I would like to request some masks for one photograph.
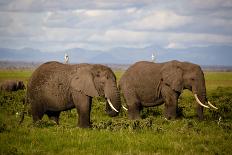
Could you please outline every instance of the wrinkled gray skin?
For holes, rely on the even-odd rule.
[[[8,81],[4,81],[1,85],[1,90],[4,91],[10,91],[8,92],[12,91],[15,91],[23,89],[25,89],[25,85],[24,85],[23,81],[13,80],[6,80]]]
[[[167,119],[175,118],[177,109],[178,99],[184,88],[193,92],[193,94],[197,94],[201,102],[204,103],[207,101],[206,95],[206,91],[204,75],[202,69],[198,65],[186,62],[172,61],[167,62],[163,63],[157,63],[142,61],[136,63],[129,68],[122,76],[119,83],[120,87],[128,106],[128,117],[131,119],[139,119],[140,115],[139,113],[143,106],[144,107],[157,106],[165,103],[165,109],[164,114]],[[203,107],[198,104],[196,109],[199,119],[203,119]]]
[[[28,84],[27,94],[28,102],[31,103],[33,120],[35,122],[42,119],[43,115],[47,114],[49,118],[53,120],[58,124],[60,112],[74,108],[76,108],[78,113],[78,126],[84,128],[90,127],[90,115],[92,100],[93,97],[101,96],[110,99],[114,107],[119,111],[121,107],[120,96],[116,83],[116,78],[114,74],[111,69],[105,66],[101,65],[82,64],[72,65],[64,64],[57,62],[48,62],[43,64],[38,68],[33,73]],[[106,101],[106,113],[113,117],[119,114],[112,110]]]

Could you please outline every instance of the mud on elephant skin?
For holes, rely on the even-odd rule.
[[[194,64],[187,62],[174,61],[176,60],[162,63],[156,63],[143,61],[135,63],[135,64],[128,68],[126,72],[122,76],[119,83],[119,86],[126,101],[128,108],[128,117],[131,119],[137,119],[141,118],[140,114],[140,110],[144,107],[157,106],[163,104],[165,104],[164,116],[168,119],[175,118],[177,109],[178,99],[184,88],[185,89],[191,90],[194,95],[197,102],[198,103],[196,109],[199,119],[203,119],[203,107],[209,108],[209,107],[217,109],[217,108],[207,101],[205,81],[204,74],[199,65]],[[127,110],[124,106],[123,108]],[[207,103],[207,105],[204,104]]]
[[[23,81],[19,80],[8,80],[6,81],[5,81],[1,84],[0,89],[0,90],[5,91],[10,91],[8,92],[12,91],[15,91],[25,89],[25,85],[24,85]]]
[[[111,116],[115,116],[119,113],[121,106],[120,94],[119,93],[116,82],[116,78],[112,70],[104,65],[92,64],[77,64],[73,65],[65,64],[53,61],[54,62],[48,62],[43,64],[34,71],[28,83],[27,94],[27,98],[29,103],[31,104],[33,121],[35,122],[42,119],[43,115],[47,114],[49,118],[53,120],[58,124],[60,112],[74,108],[76,108],[78,113],[78,126],[83,128],[90,127],[90,116],[92,100],[93,97],[101,96],[106,98],[106,113]]]

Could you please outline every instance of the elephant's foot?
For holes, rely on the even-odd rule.
[[[177,115],[176,113],[176,109],[177,109],[176,105],[168,105],[170,106],[165,106],[165,114],[164,115],[166,119],[170,120],[171,119],[175,119]]]
[[[141,119],[140,112],[140,107],[136,106],[129,106],[128,109],[128,118],[132,120],[137,120]]]
[[[128,114],[128,118],[131,120],[137,120],[141,119],[141,117],[139,113],[140,112],[129,112]]]
[[[81,128],[91,128],[91,127],[90,123],[78,123],[78,127]]]
[[[89,115],[85,115],[79,114],[78,123],[78,125],[77,126],[81,128],[90,128],[91,127],[90,120],[90,116]]]
[[[203,112],[203,107],[202,106],[198,106],[196,109],[198,117],[199,120],[203,120],[204,119]]]
[[[35,123],[41,120],[42,120],[43,114],[42,113],[36,114],[33,113],[32,115],[33,121],[33,123]]]

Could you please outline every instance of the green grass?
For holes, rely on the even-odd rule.
[[[30,114],[26,114],[23,124],[18,125],[20,118],[16,113],[23,110],[22,102],[25,92],[21,91],[10,93],[4,92],[0,92],[0,154],[93,154],[162,154],[230,154],[232,145],[232,73],[208,72],[205,74],[208,93],[208,97],[220,110],[205,110],[205,121],[199,121],[195,116],[194,108],[195,104],[194,97],[187,91],[182,94],[179,102],[179,113],[182,117],[175,120],[167,121],[163,118],[163,106],[146,108],[140,113],[144,119],[135,121],[128,120],[126,112],[122,111],[118,117],[112,118],[108,117],[104,111],[104,100],[101,98],[94,98],[91,115],[92,129],[81,129],[76,127],[77,121],[76,112],[74,108],[71,112],[61,112],[60,125],[56,125],[49,121],[46,115],[41,122],[33,124]],[[0,80],[11,79],[21,79],[26,82],[31,74],[31,71],[0,71]],[[120,79],[122,72],[116,70],[116,78]]]
[[[31,76],[32,72],[31,70],[0,70],[0,82],[5,80],[8,79],[18,79],[25,80],[29,78]]]
[[[220,86],[223,87],[232,87],[232,72],[207,72],[206,74],[205,72],[205,76],[207,88],[208,92],[209,91],[213,90]]]

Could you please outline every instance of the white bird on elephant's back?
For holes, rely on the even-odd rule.
[[[156,54],[154,53],[152,53],[151,60],[152,58],[152,62],[156,63]]]
[[[64,56],[65,62],[65,64],[68,64],[69,62],[69,57],[67,53],[65,53],[65,58]]]

